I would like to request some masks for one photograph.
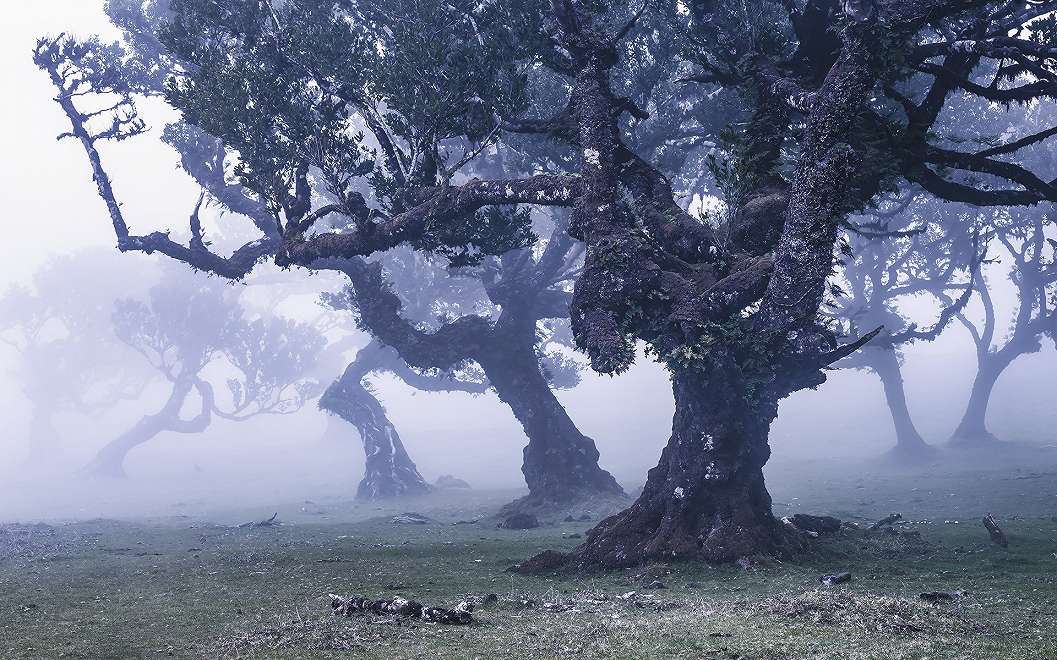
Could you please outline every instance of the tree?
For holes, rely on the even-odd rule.
[[[839,362],[842,368],[865,368],[875,373],[881,381],[896,436],[896,444],[886,456],[893,461],[906,464],[919,463],[935,455],[935,449],[924,441],[917,429],[909,410],[902,375],[903,348],[914,341],[930,341],[939,336],[964,309],[970,298],[981,258],[980,222],[971,208],[946,204],[921,196],[907,196],[868,216],[850,221],[844,245],[845,260],[841,269],[840,295],[833,296],[834,314],[841,323],[844,334],[861,335],[870,329],[883,326],[885,330],[859,352]],[[924,328],[910,320],[902,309],[902,304],[928,296],[942,304],[934,323]]]
[[[1054,240],[1046,236],[1046,228],[1051,222],[1038,208],[1029,212],[1015,213],[1005,226],[996,228],[995,237],[1012,260],[1008,275],[1018,294],[1018,308],[1007,336],[996,346],[996,312],[986,279],[980,277],[975,285],[984,310],[983,322],[978,327],[963,314],[957,316],[969,331],[975,345],[978,368],[964,413],[949,442],[954,447],[986,446],[997,442],[997,438],[987,429],[986,418],[988,405],[994,387],[1004,370],[1020,356],[1040,351],[1043,337],[1057,338],[1057,271],[1055,267]]]
[[[385,282],[380,266],[357,259],[348,260],[343,268],[352,283],[346,294],[354,303],[362,325],[384,343],[395,348],[404,362],[416,368],[448,372],[471,361],[479,365],[485,379],[522,425],[529,440],[524,452],[523,471],[530,495],[505,507],[504,512],[567,504],[592,495],[623,496],[623,491],[612,476],[598,466],[599,455],[593,441],[582,434],[554,395],[552,387],[578,383],[578,367],[557,349],[547,352],[541,347],[554,342],[556,325],[567,318],[570,292],[563,286],[575,276],[582,250],[557,226],[538,258],[527,248],[510,251],[481,265],[474,274],[481,280],[487,301],[493,308],[493,318],[476,313],[462,315],[425,330],[402,315],[403,303]],[[417,273],[404,289],[426,279]],[[540,321],[552,321],[545,329],[549,336],[541,334]],[[447,305],[457,301],[451,295],[440,298]],[[462,299],[462,307],[473,301]]]
[[[155,251],[231,278],[243,277],[265,255],[283,266],[341,269],[360,258],[404,243],[420,250],[514,247],[520,234],[517,216],[501,209],[518,204],[571,207],[570,236],[586,243],[586,257],[569,305],[574,338],[597,372],[617,374],[631,366],[640,339],[671,371],[677,409],[671,439],[633,506],[600,524],[568,560],[573,567],[626,566],[657,558],[682,557],[725,562],[748,554],[790,552],[804,540],[774,519],[763,477],[769,428],[786,394],[825,382],[825,368],[869,342],[877,329],[840,346],[834,329],[819,318],[842,220],[900,185],[916,185],[935,196],[976,205],[1030,205],[1057,198],[1057,185],[1011,159],[1057,133],[1053,128],[978,151],[961,151],[956,117],[973,109],[965,98],[1014,103],[1053,97],[1054,4],[942,0],[691,2],[671,7],[670,24],[685,27],[684,57],[669,60],[669,73],[692,67],[703,92],[720,86],[735,94],[747,121],[732,128],[728,159],[716,159],[715,173],[727,191],[727,211],[711,223],[689,214],[677,202],[665,172],[629,148],[624,136],[648,113],[611,85],[626,40],[647,13],[594,1],[413,3],[400,0],[356,3],[292,0],[279,6],[216,0],[176,0],[161,42],[182,64],[165,97],[189,121],[240,154],[239,179],[272,214],[272,222],[260,222],[263,237],[225,257],[202,247],[200,226],[187,247],[160,233],[131,235],[98,156],[97,142],[140,132],[134,114],[118,114],[114,129],[90,132],[71,94],[94,89],[131,97],[113,67],[99,64],[99,42],[43,41],[35,58],[60,90],[59,100],[88,156],[123,251]],[[488,180],[459,179],[465,157],[515,131],[562,142],[580,156],[575,167]],[[567,93],[560,103],[533,107],[532,74],[542,67],[560,75]],[[315,231],[317,221],[334,213],[350,218],[352,231]],[[312,189],[325,189],[338,203],[315,205]],[[351,188],[352,181],[367,181],[371,198]],[[411,158],[389,146],[404,144]]]
[[[101,448],[82,473],[99,476],[123,477],[127,453],[164,432],[195,434],[205,432],[214,416],[240,422],[263,414],[290,414],[300,409],[314,394],[316,384],[303,378],[322,346],[323,338],[304,324],[276,317],[246,319],[232,288],[216,281],[169,269],[162,281],[151,289],[148,302],[127,298],[116,303],[112,319],[117,337],[140,354],[154,370],[170,383],[170,391],[162,406]],[[206,371],[211,365],[223,371],[228,391],[227,406],[218,402]],[[197,413],[188,420],[180,415],[187,405],[194,405]],[[197,403],[192,403],[192,393],[197,393]]]
[[[150,374],[130,360],[125,348],[114,336],[110,322],[110,309],[117,294],[109,285],[123,280],[105,254],[94,250],[53,258],[34,274],[32,288],[13,286],[0,297],[0,338],[18,352],[16,378],[32,408],[29,435],[29,465],[39,466],[55,460],[60,450],[61,435],[55,424],[55,416],[65,413],[97,415],[123,401],[135,399],[150,380]]]

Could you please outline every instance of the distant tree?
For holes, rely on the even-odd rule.
[[[150,291],[149,300],[125,299],[114,305],[113,324],[118,338],[139,353],[153,369],[171,385],[167,399],[157,411],[144,416],[129,429],[102,447],[82,472],[86,474],[115,477],[124,476],[124,463],[128,452],[165,432],[196,434],[207,430],[214,416],[233,421],[243,421],[259,415],[294,413],[315,395],[317,385],[304,377],[323,345],[323,338],[309,326],[277,317],[245,318],[234,290],[222,282],[171,270]],[[206,368],[212,366],[223,373],[228,392],[224,403],[218,402]],[[181,412],[190,404],[197,411],[192,418],[184,418]]]
[[[32,465],[39,466],[55,460],[61,452],[61,435],[56,426],[56,416],[71,413],[94,417],[122,402],[137,398],[153,375],[141,367],[115,336],[109,319],[114,299],[129,292],[127,283],[104,252],[84,251],[52,259],[36,272],[29,287],[13,286],[0,296],[0,338],[18,353],[13,375],[31,405],[29,440],[29,460]]]
[[[901,366],[904,346],[917,341],[930,341],[938,337],[963,310],[970,299],[985,241],[978,212],[970,207],[945,204],[924,196],[909,194],[870,215],[850,219],[845,241],[840,284],[834,283],[833,313],[846,334],[857,336],[883,325],[884,329],[868,346],[838,363],[842,368],[865,368],[876,374],[881,382],[894,427],[896,444],[886,456],[899,463],[919,463],[932,456],[936,450],[924,441],[912,418],[907,401]],[[904,305],[930,301],[940,305],[937,317],[923,327],[908,316]]]
[[[257,223],[262,235],[227,257],[202,247],[201,227],[192,227],[188,246],[162,233],[132,235],[98,153],[100,142],[137,135],[145,128],[131,107],[137,93],[117,63],[128,57],[92,40],[42,40],[35,60],[51,77],[74,134],[86,151],[122,251],[159,252],[229,278],[242,278],[265,256],[282,266],[359,269],[354,260],[404,244],[425,252],[507,252],[524,236],[514,205],[572,207],[568,234],[587,246],[569,308],[574,338],[597,372],[617,375],[631,366],[640,340],[672,373],[676,408],[671,439],[636,503],[594,529],[568,560],[571,566],[628,566],[674,556],[727,562],[748,554],[789,552],[804,539],[774,518],[763,477],[770,425],[784,396],[825,382],[825,368],[869,342],[874,331],[841,345],[832,325],[819,316],[843,219],[903,185],[915,185],[940,198],[983,206],[1017,206],[1057,200],[1057,180],[1018,159],[1057,131],[1005,136],[995,145],[976,150],[958,120],[979,110],[978,98],[996,104],[1050,102],[1054,95],[1055,2],[1022,3],[978,0],[805,0],[728,3],[699,0],[657,7],[667,23],[650,23],[655,13],[615,3],[574,0],[423,3],[392,0],[365,2],[290,0],[279,5],[212,0],[174,0],[161,42],[178,65],[164,96],[186,121],[221,139],[238,158],[238,178],[272,217]],[[741,111],[711,169],[725,192],[726,209],[704,220],[683,209],[663,168],[630,148],[636,123],[671,106],[658,98],[652,114],[613,88],[631,33],[671,25],[686,48],[660,48],[670,78],[688,71],[701,97],[726,89]],[[462,176],[467,158],[514,133],[558,141],[576,154],[574,165],[480,180]],[[92,129],[82,91],[115,94],[125,102],[106,127]],[[563,93],[536,94],[532,73],[545,68],[561,77]],[[319,231],[319,220],[338,213],[349,219],[352,231]]]
[[[982,277],[974,282],[984,311],[982,323],[975,323],[963,312],[957,316],[972,337],[975,345],[978,368],[964,413],[949,442],[956,447],[991,445],[998,440],[988,428],[986,419],[989,402],[995,385],[1006,368],[1021,356],[1040,351],[1043,338],[1057,339],[1057,243],[1052,236],[1053,221],[1042,208],[1010,213],[1005,226],[997,226],[993,233],[1010,260],[1008,275],[1017,293],[1017,310],[1007,333],[1003,336],[998,327],[995,307],[987,279]]]

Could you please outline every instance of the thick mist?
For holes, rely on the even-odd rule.
[[[0,518],[8,520],[164,515],[191,504],[206,509],[269,507],[280,501],[351,498],[365,468],[358,432],[318,409],[315,392],[295,411],[237,422],[215,418],[199,433],[162,432],[128,453],[124,480],[85,475],[82,470],[99,450],[167,400],[166,385],[137,349],[116,341],[111,320],[113,304],[125,299],[145,300],[163,272],[187,285],[219,287],[243,300],[248,318],[273,316],[310,325],[323,315],[342,316],[321,306],[319,295],[341,291],[341,278],[267,268],[240,284],[228,284],[172,265],[161,268],[158,256],[122,255],[113,249],[107,221],[75,143],[53,139],[64,130],[64,119],[55,110],[47,80],[28,58],[37,36],[74,25],[83,33],[117,34],[102,15],[102,3],[68,0],[12,6],[0,30],[5,88],[21,90],[18,101],[0,105],[5,158],[0,165],[9,220],[0,252],[3,291],[19,287],[61,308],[64,296],[93,300],[95,321],[82,327],[77,315],[47,322],[36,339],[43,345],[77,339],[73,352],[91,351],[92,343],[109,346],[97,363],[44,365],[45,355],[18,347],[17,310],[5,310],[6,343],[0,347],[0,397],[5,425],[0,442]],[[375,374],[369,381],[426,481],[450,473],[481,489],[522,489],[521,453],[526,441],[521,427],[496,395],[418,391],[390,374]],[[816,390],[800,391],[782,402],[772,433],[773,459],[766,470],[778,479],[813,461],[840,461],[864,470],[882,469],[872,462],[894,442],[892,423],[878,379],[865,369],[838,369]],[[673,403],[668,376],[660,365],[642,357],[628,373],[616,377],[600,376],[583,367],[581,384],[556,394],[582,432],[597,442],[601,464],[630,492],[640,487],[670,434]],[[906,346],[903,370],[909,406],[921,434],[932,443],[945,442],[964,410],[975,369],[975,350],[967,329],[955,322],[936,340]],[[131,217],[148,218],[160,229],[180,225],[195,205],[196,186],[177,166],[176,152],[154,140],[133,141],[107,155]],[[998,381],[987,415],[992,432],[1003,439],[1046,445],[1057,418],[1050,378],[1056,362],[1052,342],[1044,339],[1041,352],[1019,357]],[[114,373],[135,374],[120,400],[92,409],[71,405],[44,382],[27,386],[27,372],[39,377],[53,367],[57,378],[91,380],[84,369],[109,379]],[[304,375],[324,388],[370,338],[345,317],[320,330],[328,343],[346,340],[346,345]],[[981,267],[993,290],[999,340],[1016,312],[1016,292],[1008,280],[1009,260],[997,245],[993,262]],[[247,223],[207,207],[202,213],[219,245],[238,240]],[[35,414],[50,416],[56,442],[43,461],[33,449]],[[924,324],[937,315],[934,302],[910,298],[897,303],[900,312]],[[172,118],[171,112],[148,102],[145,112],[160,126]],[[226,396],[224,368],[211,367],[213,387]],[[183,419],[193,417],[198,401],[192,396],[179,407]],[[970,301],[964,315],[979,321],[984,314],[978,301]],[[48,284],[37,281],[47,268],[60,269]]]
[[[291,413],[238,422],[215,418],[200,434],[161,433],[128,454],[125,480],[97,479],[81,473],[98,450],[166,400],[165,384],[148,372],[122,400],[90,412],[57,402],[47,412],[53,419],[56,443],[43,462],[34,457],[34,406],[49,406],[26,397],[25,372],[34,370],[32,351],[20,353],[13,342],[2,347],[3,477],[0,517],[10,520],[168,514],[191,501],[209,509],[268,507],[281,500],[351,497],[365,467],[356,432],[320,410],[313,399]],[[102,364],[84,368],[111,371],[150,371],[141,352],[115,341],[107,310],[120,299],[145,298],[162,270],[156,257],[118,254],[74,142],[53,140],[63,129],[63,119],[54,110],[48,83],[27,57],[37,37],[72,24],[82,33],[116,34],[96,2],[29,3],[8,9],[2,35],[5,87],[22,90],[17,101],[1,108],[4,125],[20,128],[3,132],[4,153],[19,154],[2,162],[10,218],[49,218],[47,231],[33,221],[10,221],[2,249],[4,290],[19,287],[42,296],[63,295],[96,299],[98,342],[115,346]],[[520,468],[524,434],[511,413],[493,394],[419,391],[383,372],[369,381],[426,480],[450,473],[482,489],[523,489]],[[835,461],[835,470],[875,470],[872,460],[893,442],[892,422],[878,380],[866,369],[837,369],[818,389],[801,391],[783,401],[772,433],[774,458],[766,470],[776,476],[808,461]],[[612,378],[594,374],[579,355],[582,383],[556,394],[584,434],[596,441],[601,463],[630,493],[639,488],[669,436],[673,406],[668,376],[662,367],[642,357],[629,372]],[[961,417],[975,368],[971,336],[956,322],[936,340],[906,347],[903,371],[912,416],[927,441],[942,443]],[[155,219],[159,229],[190,214],[196,196],[194,184],[178,167],[177,153],[154,140],[133,141],[107,154],[132,216]],[[1043,339],[1041,352],[1024,355],[1003,373],[987,411],[990,426],[1001,439],[1047,444],[1057,413],[1048,379],[1056,362],[1053,344]],[[270,269],[227,289],[246,300],[247,315],[272,314],[304,324],[325,314],[318,296],[340,291],[339,278]],[[328,343],[346,339],[348,346],[313,368],[310,378],[322,388],[338,377],[344,364],[370,338],[346,318],[326,330]],[[999,338],[1016,314],[1016,292],[1008,281],[1008,259],[998,244],[994,261],[983,266],[999,315]],[[217,243],[235,245],[248,224],[207,207],[203,213]],[[929,300],[909,298],[898,302],[900,312],[924,324],[938,312]],[[65,259],[82,262],[61,272],[65,280],[38,291],[34,277]],[[172,112],[150,101],[145,110],[158,126],[172,119]],[[58,344],[71,330],[55,319],[43,332]],[[167,267],[171,277],[194,282],[208,277]],[[965,316],[979,320],[983,312],[975,299],[965,308]],[[193,416],[194,400],[181,406],[182,416]],[[217,372],[215,387],[224,388],[224,374]],[[4,321],[12,327],[19,319],[9,315]],[[82,335],[79,351],[92,343]],[[59,368],[61,378],[79,377]]]

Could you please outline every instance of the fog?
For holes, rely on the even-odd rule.
[[[103,446],[164,403],[168,386],[153,373],[124,401],[87,413],[66,407],[53,410],[58,443],[43,462],[33,459],[33,402],[26,394],[26,355],[7,343],[0,345],[0,520],[45,520],[127,516],[167,516],[189,510],[267,509],[289,502],[351,499],[364,472],[364,450],[352,426],[328,433],[328,425],[342,423],[319,409],[313,397],[292,414],[260,416],[241,423],[214,418],[203,433],[163,433],[129,452],[124,480],[85,476],[79,472]],[[97,296],[105,307],[126,298],[143,300],[163,275],[183,266],[161,264],[163,255],[118,254],[104,205],[99,200],[78,143],[54,138],[68,128],[46,76],[33,65],[29,54],[37,38],[74,26],[81,32],[114,36],[98,2],[86,0],[11,3],[0,26],[2,88],[18,91],[0,104],[3,195],[6,219],[0,250],[0,293],[18,285],[35,291],[37,273],[60,260],[90,253],[86,268],[62,270],[68,296]],[[369,379],[416,465],[428,482],[449,473],[480,489],[525,489],[521,469],[525,434],[510,410],[493,394],[419,392],[388,373]],[[883,469],[875,460],[895,442],[892,422],[878,378],[865,370],[841,369],[816,390],[797,392],[783,402],[771,435],[773,457],[767,468],[768,479],[793,478],[808,462],[829,461],[866,472]],[[597,443],[601,464],[630,492],[641,486],[669,437],[674,407],[666,370],[641,354],[630,372],[612,378],[583,369],[581,384],[556,394],[580,430]],[[156,139],[171,113],[156,103],[145,106],[155,132],[110,148],[104,154],[137,232],[183,226],[198,194],[195,184],[179,169],[177,153]],[[911,413],[925,440],[939,444],[950,436],[964,410],[976,368],[975,348],[966,328],[955,322],[935,341],[907,346],[903,371]],[[1051,445],[1057,421],[1057,392],[1052,385],[1057,359],[1051,340],[1045,339],[1041,352],[1020,357],[1001,376],[988,409],[989,429],[1003,440]],[[341,291],[341,278],[268,266],[240,285],[222,284],[242,298],[249,318],[273,314],[307,323],[324,313],[318,295]],[[1008,258],[984,266],[998,312],[998,338],[1008,326],[1016,309],[1016,294],[1007,277]],[[203,215],[219,245],[240,237],[250,224],[209,209]],[[91,368],[133,372],[149,369],[138,352],[118,345],[106,364]],[[356,351],[351,348],[311,372],[322,388],[339,376]],[[901,311],[925,324],[935,313],[935,305],[923,300],[902,301]],[[355,348],[365,346],[371,339],[347,322],[326,337],[353,336]],[[982,319],[980,302],[972,301],[965,312],[970,319]],[[191,283],[211,279],[186,269],[181,276]],[[99,341],[114,343],[113,328],[100,330]],[[214,388],[224,391],[225,373],[213,374]],[[195,398],[185,403],[183,417],[194,417]]]

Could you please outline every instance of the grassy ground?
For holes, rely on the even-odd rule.
[[[1057,457],[1041,450],[1015,459],[965,462],[988,468],[957,467],[909,473],[880,473],[862,466],[777,466],[770,476],[777,513],[829,513],[862,523],[899,510],[909,521],[893,534],[846,530],[794,563],[757,563],[746,570],[737,566],[657,565],[582,579],[523,577],[504,572],[507,567],[545,548],[571,549],[591,522],[559,523],[528,531],[499,530],[490,522],[450,524],[487,515],[514,493],[446,493],[394,506],[335,502],[288,505],[279,509],[280,527],[236,528],[230,523],[271,515],[271,511],[179,516],[145,521],[96,520],[57,525],[7,525],[0,529],[0,658],[254,657],[515,658],[594,657],[631,658],[1057,658]],[[341,618],[330,616],[328,593],[382,596],[401,594],[431,604],[452,606],[465,597],[497,594],[498,601],[479,607],[472,626],[438,626],[377,616]],[[1011,538],[1008,550],[991,544],[978,519],[993,512]],[[932,605],[918,599],[919,592],[963,589],[970,593],[948,604]],[[392,525],[391,514],[406,510],[424,513],[438,522],[423,526]],[[853,581],[833,588],[819,585],[820,574],[851,570]]]

